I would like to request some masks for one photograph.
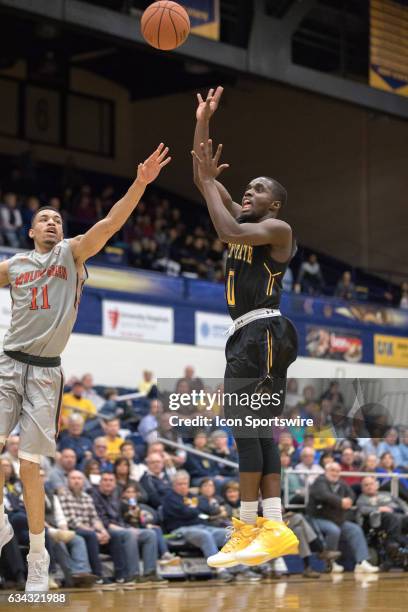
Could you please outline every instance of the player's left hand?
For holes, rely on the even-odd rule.
[[[147,185],[156,179],[163,167],[170,163],[172,157],[167,157],[169,150],[162,142],[151,156],[138,165],[137,176],[137,180],[139,183]]]
[[[200,157],[195,151],[191,151],[198,164],[198,169],[201,182],[202,181],[215,180],[224,169],[229,168],[229,164],[224,164],[218,165],[222,151],[223,144],[218,145],[215,155],[213,155],[213,143],[210,138],[206,143],[200,143]]]

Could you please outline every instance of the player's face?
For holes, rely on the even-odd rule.
[[[251,181],[246,188],[242,201],[242,210],[238,221],[245,222],[257,222],[266,216],[267,216],[270,211],[273,200],[271,181],[264,177],[260,177]]]
[[[44,210],[36,215],[33,226],[29,231],[29,235],[34,241],[34,243],[40,246],[52,248],[63,239],[63,234],[62,219],[60,214],[51,210]]]

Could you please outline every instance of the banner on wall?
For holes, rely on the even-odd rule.
[[[186,0],[180,4],[182,4],[186,10],[189,16],[191,24],[191,30],[194,34],[215,40],[219,40],[220,36],[220,5],[219,0]]]
[[[11,316],[11,302],[10,291],[7,289],[0,289],[0,327],[8,327],[10,322]]]
[[[402,367],[408,368],[408,338],[375,334],[374,337],[374,362],[376,365],[380,365]]]
[[[146,341],[166,343],[172,343],[174,340],[174,312],[172,308],[154,306],[147,304],[137,304],[130,302],[103,300],[102,312],[102,335],[107,337],[133,340],[138,341]]]
[[[357,331],[350,332],[345,330],[329,328],[320,326],[312,326],[308,325],[306,328],[306,355],[310,357],[339,360],[343,360],[352,363],[361,362],[363,357],[363,342]]]
[[[232,322],[230,316],[199,311],[195,311],[195,345],[203,347],[220,348],[224,348],[227,340],[227,336],[226,333]]]
[[[370,85],[377,88],[404,96],[408,96],[408,46],[407,42],[408,20],[408,5],[407,0],[371,0],[370,7]]]

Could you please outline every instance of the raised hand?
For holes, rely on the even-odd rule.
[[[214,89],[210,89],[205,100],[203,98],[200,93],[197,94],[198,106],[196,111],[196,115],[197,121],[208,121],[217,109],[223,92],[223,87],[219,86],[214,93]]]
[[[162,142],[155,151],[142,163],[138,164],[137,177],[138,182],[145,185],[150,183],[156,179],[163,167],[170,163],[172,157],[167,157],[169,150],[168,146],[166,148]]]
[[[224,164],[218,165],[222,151],[223,144],[218,145],[215,155],[213,155],[213,143],[210,138],[206,143],[200,143],[200,156],[194,151],[191,152],[198,165],[198,170],[201,182],[215,180],[224,169],[229,168],[229,164]]]

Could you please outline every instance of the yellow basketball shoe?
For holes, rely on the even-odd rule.
[[[232,526],[230,529],[230,537],[226,543],[217,554],[211,556],[207,559],[207,563],[210,567],[221,568],[229,568],[237,565],[241,562],[236,560],[237,552],[246,548],[256,537],[260,530],[260,521],[264,520],[258,517],[257,522],[255,525],[245,523],[242,521],[232,517]]]
[[[293,531],[288,528],[285,523],[270,520],[260,519],[263,521],[258,534],[248,546],[239,550],[236,554],[237,563],[241,563],[247,565],[256,565],[264,563],[271,559],[280,557],[289,554],[298,554],[299,542]]]

